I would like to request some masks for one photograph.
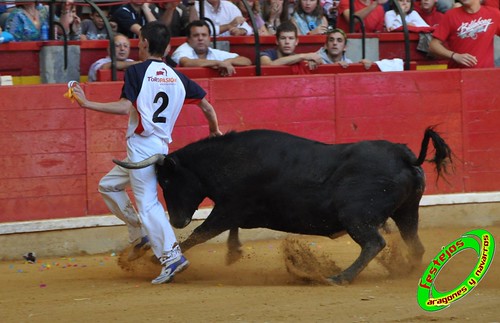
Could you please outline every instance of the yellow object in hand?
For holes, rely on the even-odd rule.
[[[71,103],[74,103],[76,99],[73,92],[73,87],[79,82],[75,81],[72,81],[68,82],[68,91],[64,94],[64,98],[65,97],[71,100]]]

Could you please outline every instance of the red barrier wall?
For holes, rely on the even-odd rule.
[[[0,44],[0,75],[25,76],[40,75],[40,66],[39,53],[43,46],[64,45],[61,41],[35,41],[31,42],[13,42]],[[69,41],[69,45],[79,45],[81,50],[80,59],[80,75],[87,75],[91,64],[97,60],[107,55],[108,40],[93,40],[91,41]],[[402,33],[381,33],[379,34],[367,34],[369,38],[379,37],[379,59],[405,58],[404,37]],[[237,37],[219,37],[217,40],[230,41],[230,51],[248,57],[255,63],[255,41],[253,36]],[[299,45],[296,51],[301,53],[317,51],[324,43],[326,35],[299,36]],[[441,64],[441,61],[431,60],[416,49],[418,38],[418,34],[410,34],[410,59],[420,64]],[[265,36],[260,38],[261,50],[275,47],[276,41],[274,36]],[[185,42],[185,37],[174,37],[171,41],[172,48],[171,53],[180,45]],[[130,58],[138,59],[137,39],[132,39]],[[350,34],[349,38],[360,38],[361,34]]]
[[[425,165],[428,181],[427,194],[492,191],[500,191],[500,130],[498,126],[500,117],[500,94],[497,87],[500,82],[500,69],[477,70],[413,71],[387,73],[362,73],[352,74],[201,79],[197,81],[208,91],[208,98],[216,108],[222,131],[264,128],[281,130],[305,137],[330,143],[350,142],[363,139],[383,139],[406,143],[414,152],[418,152],[424,129],[430,125],[436,125],[456,154],[455,162],[456,173],[449,178],[450,185],[442,181],[436,187],[434,171]],[[0,141],[3,151],[0,161],[4,170],[0,175],[0,222],[85,216],[109,213],[97,191],[98,180],[113,166],[111,159],[125,157],[124,136],[128,117],[109,115],[83,110],[63,97],[66,85],[43,85],[0,87]],[[208,135],[207,123],[198,107],[188,105],[183,109],[176,126],[171,151]],[[120,96],[121,82],[85,83],[86,92],[91,99],[101,101],[115,100]]]

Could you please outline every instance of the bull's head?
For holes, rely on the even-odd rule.
[[[198,177],[190,170],[182,166],[177,158],[161,154],[157,154],[137,163],[120,161],[114,159],[113,162],[120,166],[130,169],[137,169],[156,164],[156,173],[159,184],[162,189],[164,198],[166,203],[170,219],[170,223],[177,228],[182,228],[186,226],[191,222],[193,214],[206,196],[202,185]]]

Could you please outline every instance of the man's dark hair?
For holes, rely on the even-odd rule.
[[[208,29],[210,35],[210,27],[208,23],[204,20],[194,20],[188,24],[186,28],[186,34],[188,39],[191,35],[191,31],[192,27],[201,27],[206,26]]]
[[[294,32],[294,33],[297,38],[298,34],[298,31],[296,26],[291,21],[287,21],[282,23],[277,27],[276,35],[276,39],[279,39],[280,35],[284,32]]]
[[[171,36],[168,27],[164,24],[158,21],[154,21],[148,23],[141,28],[141,34],[142,38],[147,40],[149,45],[149,54],[162,57],[165,55],[165,51],[170,41]]]
[[[328,29],[326,34],[327,36],[325,43],[326,42],[327,44],[328,40],[328,36],[331,34],[336,33],[340,33],[343,37],[346,45],[347,43],[347,34],[340,28],[336,28],[332,29]]]

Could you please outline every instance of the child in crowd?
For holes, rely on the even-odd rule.
[[[90,19],[84,19],[81,24],[81,40],[95,40],[108,39],[110,38],[103,19],[93,7],[91,10]],[[109,8],[104,8],[99,8],[105,16],[109,18]],[[110,22],[111,27],[115,33],[117,27],[116,23]]]
[[[263,3],[262,16],[265,22],[268,33],[275,36],[278,26],[282,23],[289,20],[288,6],[286,6],[284,0],[264,0]]]
[[[76,5],[74,4],[74,0],[66,0],[56,11],[56,15],[58,15],[60,24],[64,27],[64,31],[58,29],[57,35],[58,33],[57,39],[64,40],[64,32],[66,35],[66,40],[80,40],[81,30],[81,20],[77,13]]]
[[[325,34],[327,30],[328,24],[327,20],[323,13],[323,9],[320,3],[320,0],[297,0],[295,10],[292,16],[291,20],[296,26],[299,32],[299,35]]]

